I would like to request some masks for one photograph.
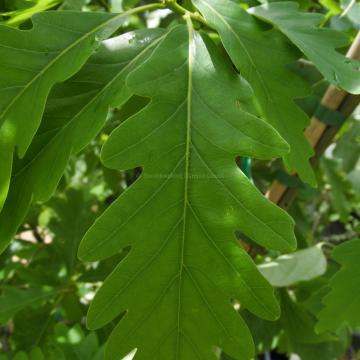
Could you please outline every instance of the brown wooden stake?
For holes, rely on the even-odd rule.
[[[320,157],[328,146],[330,145],[339,129],[330,126],[313,116],[308,127],[305,131],[305,136],[314,149],[314,155],[311,160],[311,164],[315,165]],[[343,90],[341,90],[330,84],[321,101],[322,105],[331,110],[339,112],[346,117],[350,116],[360,102],[360,96],[350,94]],[[288,187],[288,186],[277,181],[274,181],[267,192],[266,197],[283,208],[288,208],[295,196],[297,189]],[[360,60],[360,31],[354,41],[347,54],[347,57],[354,59]],[[297,176],[295,172],[293,175]]]

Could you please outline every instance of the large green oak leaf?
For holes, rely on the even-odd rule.
[[[79,256],[86,261],[97,261],[111,256],[130,246],[129,254],[106,279],[90,306],[87,323],[90,328],[99,328],[122,314],[121,319],[109,338],[106,359],[120,359],[136,348],[135,360],[169,360],[216,359],[214,350],[217,346],[238,360],[250,359],[253,355],[253,345],[250,333],[241,317],[233,307],[232,301],[238,300],[242,305],[262,318],[273,319],[279,316],[279,308],[271,287],[261,275],[248,254],[240,246],[235,237],[237,229],[263,246],[283,251],[294,249],[293,221],[285,212],[268,201],[251,183],[236,165],[236,157],[240,155],[266,159],[283,155],[289,146],[269,124],[247,112],[251,102],[251,91],[247,83],[237,74],[218,48],[206,35],[195,32],[189,19],[186,24],[173,27],[147,60],[128,76],[127,85],[135,94],[151,98],[150,104],[116,128],[102,150],[102,159],[106,166],[117,169],[128,169],[141,166],[143,170],[139,179],[110,206],[88,231],[80,245]]]

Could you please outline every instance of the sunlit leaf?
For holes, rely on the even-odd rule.
[[[235,159],[238,154],[265,159],[283,154],[288,148],[283,139],[266,123],[247,112],[251,92],[247,83],[238,76],[209,38],[196,32],[189,21],[187,25],[174,27],[161,42],[148,60],[129,75],[127,84],[135,93],[152,99],[149,105],[123,123],[111,135],[102,152],[102,159],[108,167],[126,169],[142,166],[143,172],[140,178],[111,205],[89,230],[80,246],[79,255],[83,260],[92,261],[103,259],[115,254],[125,247],[132,246],[128,256],[115,268],[93,300],[88,316],[88,325],[92,328],[101,327],[125,311],[126,313],[113,332],[108,343],[107,359],[119,359],[137,347],[136,359],[215,359],[211,349],[217,345],[239,360],[252,357],[252,341],[246,325],[231,306],[230,299],[237,298],[245,308],[265,318],[274,319],[279,315],[279,310],[270,286],[262,277],[251,259],[236,241],[235,233],[237,229],[264,246],[286,251],[295,247],[292,221],[287,214],[266,200],[237,167]],[[202,323],[202,332],[197,326]]]

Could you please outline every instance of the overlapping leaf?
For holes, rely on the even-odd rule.
[[[294,103],[294,99],[304,97],[308,91],[306,83],[286,66],[297,59],[298,55],[281,34],[274,30],[265,30],[256,20],[233,1],[203,0],[193,0],[193,2],[203,14],[209,24],[219,32],[223,44],[232,60],[242,75],[251,84],[262,115],[268,122],[278,130],[281,135],[291,146],[290,153],[284,155],[284,160],[290,171],[296,169],[302,180],[314,185],[316,181],[308,160],[312,153],[312,149],[302,133],[309,122],[305,113]]]
[[[241,318],[231,306],[230,298],[238,299],[242,305],[261,317],[274,320],[280,313],[270,286],[260,274],[251,259],[236,241],[234,232],[238,229],[261,245],[284,251],[292,249],[295,244],[292,221],[287,214],[266,200],[237,167],[235,161],[237,155],[266,159],[284,154],[288,149],[287,144],[267,123],[247,112],[251,94],[248,84],[238,76],[216,47],[207,37],[196,32],[189,21],[187,27],[181,25],[172,29],[146,62],[129,75],[127,84],[136,94],[152,98],[149,105],[122,124],[111,135],[102,152],[102,159],[108,167],[126,169],[143,166],[143,172],[140,178],[112,204],[90,229],[80,245],[79,254],[83,260],[94,261],[106,258],[117,253],[124,247],[131,246],[129,254],[115,269],[102,286],[91,305],[88,317],[89,328],[97,328],[126,312],[109,339],[107,359],[119,359],[137,347],[136,360],[165,360],[216,359],[212,349],[217,345],[236,359],[249,359],[254,351],[250,334]]]
[[[325,273],[327,264],[325,255],[323,253],[320,246],[313,246],[315,247],[306,248],[290,254],[282,255],[271,261],[259,265],[258,267],[263,276],[274,286],[279,287],[283,287],[293,285],[300,281],[308,281]]]
[[[53,85],[65,80],[77,72],[95,49],[99,46],[100,41],[111,35],[118,27],[122,25],[129,15],[145,8],[139,8],[122,14],[114,15],[99,13],[65,12],[47,12],[35,14],[32,20],[34,27],[30,30],[20,30],[6,26],[0,26],[0,63],[1,67],[0,78],[0,148],[2,152],[1,159],[4,163],[5,174],[1,177],[0,188],[0,209],[4,200],[8,185],[14,148],[17,147],[19,156],[23,157],[39,126],[49,92]]]
[[[33,143],[24,159],[15,164],[12,181],[9,194],[3,210],[0,214],[0,249],[4,249],[9,242],[26,215],[31,202],[48,200],[54,191],[66,166],[70,154],[78,152],[94,138],[105,122],[109,106],[118,106],[130,96],[130,92],[125,86],[125,77],[133,67],[145,60],[163,32],[161,29],[155,30],[140,30],[126,34],[104,41],[96,54],[92,56],[80,72],[67,81],[55,87],[49,98],[42,125]]]
[[[251,13],[274,24],[315,64],[318,69],[329,82],[344,89],[349,92],[355,94],[360,94],[360,62],[349,59],[334,49],[348,45],[349,40],[343,33],[327,28],[317,28],[322,21],[323,15],[316,13],[306,13],[299,11],[299,5],[295,2],[278,2],[264,5],[250,9]]]
[[[334,251],[333,258],[343,266],[334,276],[330,281],[329,285],[331,289],[328,295],[326,295],[323,301],[324,307],[318,314],[318,322],[316,327],[318,331],[323,331],[337,329],[343,326],[348,325],[355,327],[360,325],[360,299],[359,295],[360,283],[360,269],[359,265],[360,247],[360,240],[356,239],[340,245]]]

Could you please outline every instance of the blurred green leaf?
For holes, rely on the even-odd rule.
[[[280,256],[270,261],[259,265],[258,267],[263,276],[274,286],[279,287],[283,287],[293,285],[301,281],[308,281],[325,273],[327,262],[320,245],[315,246],[292,253]]]
[[[25,308],[38,305],[49,299],[53,298],[57,291],[51,289],[47,289],[33,286],[26,289],[20,289],[15,287],[7,286],[2,287],[2,293],[0,297],[0,323],[4,324],[6,322],[11,318],[19,311]]]
[[[334,159],[322,158],[321,161],[321,165],[324,171],[327,180],[331,187],[331,191],[329,193],[333,205],[335,210],[337,211],[342,222],[347,223],[351,210],[351,206],[346,195],[349,186],[345,179],[339,171],[338,163]]]
[[[345,132],[338,141],[334,150],[334,156],[341,160],[341,164],[343,171],[348,173],[354,169],[360,158],[360,121],[352,121],[350,125]]]
[[[323,299],[324,308],[319,312],[317,316],[319,320],[315,328],[320,332],[337,329],[347,325],[354,327],[360,326],[360,291],[360,269],[359,265],[360,251],[360,240],[356,239],[337,246],[334,251],[333,256],[334,260],[342,265],[341,269],[336,273],[329,283],[330,291]]]

